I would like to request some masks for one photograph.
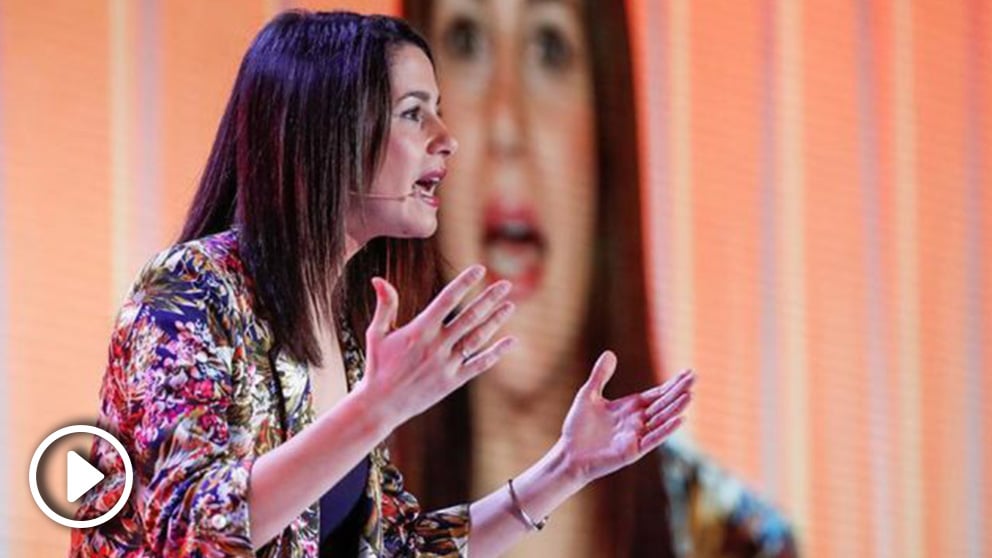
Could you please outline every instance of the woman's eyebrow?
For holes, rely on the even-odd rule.
[[[413,97],[418,99],[424,102],[429,102],[431,98],[431,94],[425,91],[419,90],[414,90],[406,93],[397,99],[397,103],[409,97]]]
[[[562,4],[571,7],[578,8],[578,4],[573,0],[527,0],[527,5],[550,4]]]
[[[414,90],[406,93],[399,97],[395,102],[398,103],[409,97],[413,97],[422,101],[426,103],[430,102],[432,96],[429,92],[421,90]],[[439,95],[435,103],[436,106],[440,106],[441,101],[441,97]]]

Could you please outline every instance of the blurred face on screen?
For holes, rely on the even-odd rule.
[[[440,237],[443,252],[456,270],[479,260],[488,267],[490,282],[504,278],[513,280],[518,311],[507,329],[522,343],[481,380],[525,398],[572,369],[570,356],[576,347],[589,294],[592,258],[597,172],[591,70],[579,3],[565,0],[440,0],[435,3],[429,31],[436,52],[446,121],[461,145],[458,156],[451,159],[445,187],[441,188]]]

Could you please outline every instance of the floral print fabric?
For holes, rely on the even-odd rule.
[[[157,256],[140,273],[119,314],[111,338],[108,366],[101,387],[98,425],[114,434],[126,447],[134,465],[135,487],[122,513],[103,526],[73,531],[70,556],[252,556],[248,496],[251,468],[256,458],[292,437],[315,420],[308,367],[275,350],[270,328],[253,311],[252,286],[239,253],[236,229],[172,247]],[[467,504],[432,513],[422,513],[415,498],[404,490],[401,474],[391,463],[384,445],[372,451],[369,477],[361,505],[370,510],[360,541],[360,556],[464,556],[470,527]],[[115,504],[124,484],[123,469],[112,447],[101,439],[94,440],[91,459],[108,477],[83,497],[76,518],[93,518]],[[318,555],[319,507],[316,501],[273,540],[253,554],[265,557],[309,557]],[[365,360],[353,335],[345,328],[340,337],[350,389],[361,379]]]
[[[676,555],[686,557],[744,557],[789,558],[798,554],[790,525],[774,508],[751,492],[742,483],[693,449],[678,433],[660,447],[662,475],[670,503],[670,523]]]

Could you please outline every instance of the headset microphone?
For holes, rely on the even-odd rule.
[[[351,194],[361,197],[369,199],[388,200],[401,201],[406,199],[417,195],[414,191],[405,195],[394,195],[372,194],[368,194],[357,192],[352,191]]]

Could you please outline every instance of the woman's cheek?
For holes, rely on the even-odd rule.
[[[556,305],[563,314],[559,319],[578,330],[589,293],[595,233],[596,194],[598,177],[597,157],[595,147],[596,140],[590,96],[574,93],[558,104],[536,107],[532,113],[532,128],[537,174],[536,181],[545,192],[543,201],[552,248],[549,277],[559,288],[555,294],[560,299]]]
[[[481,204],[486,195],[487,183],[483,178],[484,171],[482,122],[473,117],[471,108],[465,104],[457,87],[450,84],[443,90],[445,98],[445,121],[450,131],[459,142],[459,151],[448,160],[448,173],[439,191],[441,205],[439,214],[440,224],[439,232],[442,252],[455,269],[449,271],[455,272],[480,260],[483,221],[481,214]]]

